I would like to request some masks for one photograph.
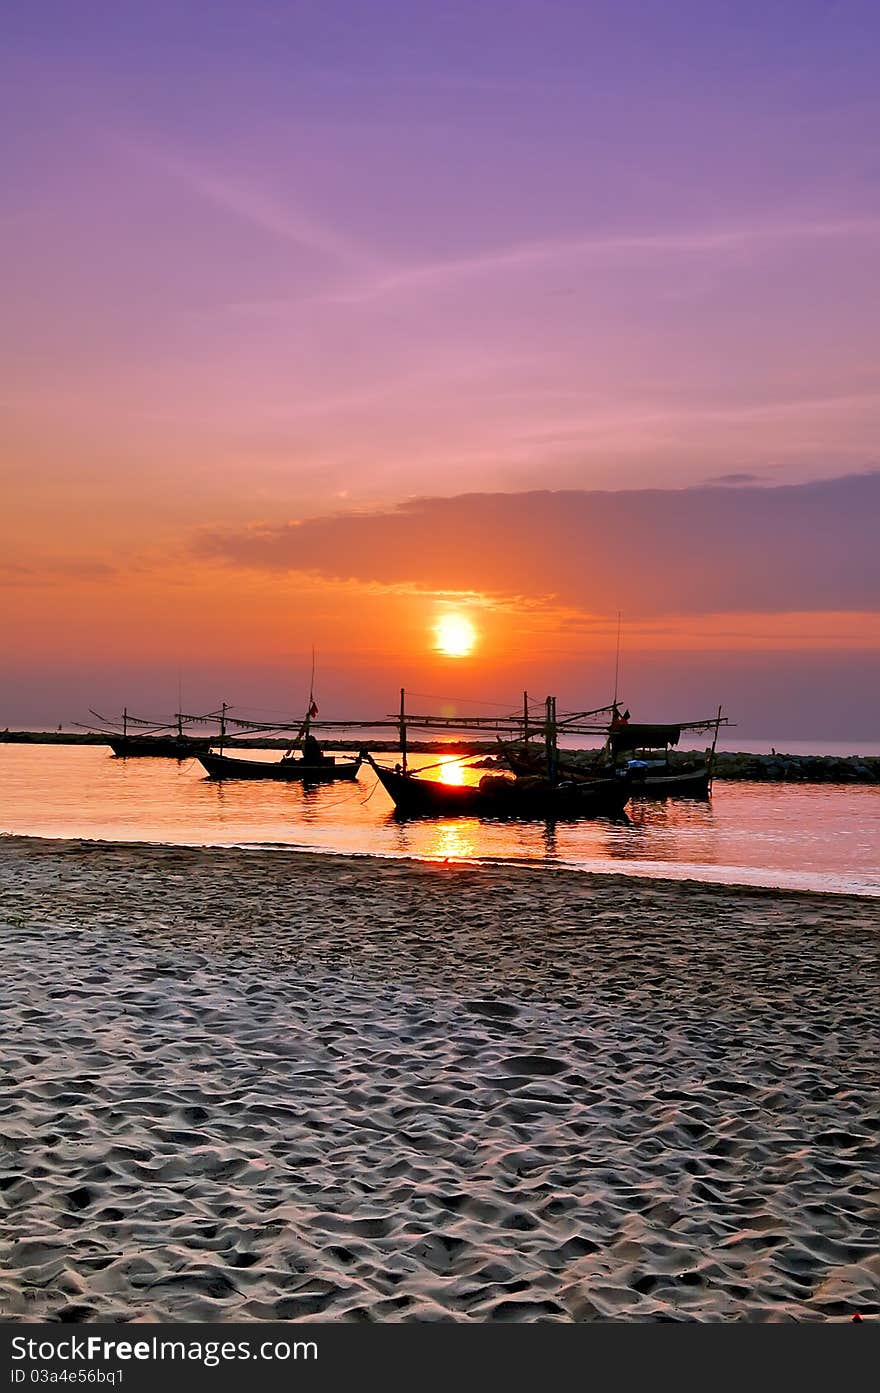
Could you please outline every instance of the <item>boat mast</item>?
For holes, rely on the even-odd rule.
[[[314,643],[312,646],[312,657],[309,696],[307,711],[303,730],[301,733],[302,737],[308,736],[310,729],[310,723],[312,716],[312,709],[314,705],[314,687],[316,664],[316,653]]]
[[[523,691],[523,741],[526,746],[529,739],[529,716],[528,695],[527,691]]]
[[[556,697],[547,696],[545,703],[545,738],[548,780],[554,784],[557,777],[558,765],[556,714]]]
[[[404,773],[407,773],[407,733],[405,711],[405,690],[402,686],[400,690],[400,705],[399,722],[400,744],[402,755],[401,766]]]
[[[722,716],[722,705],[719,705],[715,723],[713,739],[708,761],[708,768],[710,784],[711,785],[717,742]]]
[[[621,610],[617,611],[617,630],[614,687],[613,707],[616,708],[618,701],[619,673],[620,644],[621,630]]]
[[[123,737],[126,738],[127,736],[127,728],[128,718],[127,707],[124,707],[123,712]]]
[[[226,719],[227,705],[224,700],[221,706],[219,742],[220,752],[222,756],[224,743],[226,736]]]

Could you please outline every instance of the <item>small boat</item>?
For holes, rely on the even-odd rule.
[[[106,737],[106,742],[112,750],[114,755],[120,758],[139,757],[155,757],[182,760],[190,758],[200,750],[207,749],[209,745],[209,740],[183,736],[141,735],[114,735]]]
[[[323,752],[318,741],[311,732],[311,724],[318,711],[314,695],[314,650],[308,708],[286,752],[280,760],[270,761],[255,760],[224,754],[223,747],[229,725],[252,736],[257,730],[278,729],[259,722],[228,717],[226,703],[222,705],[220,715],[220,750],[196,754],[211,780],[270,780],[313,784],[356,780],[363,758],[362,752],[353,760],[339,761]],[[299,757],[293,753],[296,749],[300,750]]]
[[[712,771],[708,764],[703,762],[694,770],[676,772],[668,764],[664,766],[663,762],[649,763],[641,770],[639,761],[631,761],[627,767],[630,786],[633,798],[659,799],[673,797],[707,799],[711,793]]]
[[[210,717],[190,717],[178,712],[172,725],[133,716],[125,707],[120,718],[107,718],[94,711],[89,711],[101,724],[100,733],[117,758],[151,757],[156,758],[188,759],[199,750],[210,748],[210,738],[189,736],[184,730],[185,723],[205,721]],[[130,731],[131,726],[139,727],[137,734]],[[107,728],[121,725],[121,730]]]
[[[354,760],[337,762],[334,757],[322,755],[318,762],[303,756],[295,757],[287,755],[276,761],[265,761],[241,758],[220,753],[198,751],[196,756],[212,780],[253,780],[257,779],[309,783],[321,783],[356,779],[362,760],[360,755]]]
[[[478,785],[448,784],[438,780],[426,779],[400,768],[392,770],[378,764],[368,752],[362,751],[363,758],[373,769],[394,804],[396,814],[401,818],[470,816],[484,818],[544,820],[605,817],[621,818],[630,795],[627,780],[623,777],[588,780],[551,782],[548,778],[535,776],[511,778],[495,775],[484,776]]]
[[[684,723],[677,725],[631,724],[627,718],[616,717],[609,729],[607,747],[612,764],[616,768],[621,756],[630,755],[624,766],[634,798],[661,799],[672,797],[707,799],[711,790],[715,745],[722,718],[720,707],[717,717],[713,721]],[[714,728],[715,738],[705,757],[694,755],[691,768],[677,769],[669,761],[670,747],[679,743],[682,729],[703,730]],[[662,752],[660,758],[650,758],[652,752]]]
[[[561,754],[557,756],[560,776],[575,781],[589,781],[607,777],[613,771],[625,775],[631,797],[657,799],[676,797],[703,799],[710,797],[715,745],[719,726],[726,722],[719,709],[718,716],[704,722],[690,722],[677,725],[633,724],[617,714],[609,727],[605,746],[590,766],[584,766]],[[678,768],[669,762],[669,748],[679,743],[682,730],[703,730],[714,729],[715,739],[705,757],[695,754],[690,768]],[[542,750],[501,742],[505,762],[518,775],[535,774],[545,767],[545,757]],[[649,752],[662,751],[662,758],[649,758]],[[625,755],[631,755],[622,766],[619,761]]]

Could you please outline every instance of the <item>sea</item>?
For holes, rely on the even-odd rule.
[[[710,801],[630,802],[627,821],[505,822],[467,818],[400,823],[372,769],[362,766],[358,781],[312,787],[267,781],[217,783],[207,779],[198,760],[118,759],[104,746],[0,744],[0,834],[205,846],[267,847],[282,855],[300,849],[371,856],[555,866],[588,871],[880,897],[880,786],[774,784],[716,781]],[[452,781],[476,782],[485,770],[470,770],[452,755],[412,755],[409,767]],[[794,743],[786,753],[852,753],[842,748]],[[278,750],[248,751],[247,758],[279,759]],[[379,756],[392,765],[397,755]]]

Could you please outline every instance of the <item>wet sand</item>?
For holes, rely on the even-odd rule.
[[[880,1180],[869,1136],[876,1113],[878,902],[525,868],[433,864],[243,850],[193,849],[0,838],[0,1044],[4,1084],[0,1102],[0,1313],[8,1318],[70,1321],[326,1319],[356,1320],[841,1319],[880,1313]]]

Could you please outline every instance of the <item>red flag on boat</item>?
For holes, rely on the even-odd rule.
[[[317,705],[313,700],[309,708],[309,712],[308,713],[310,718],[316,717],[318,713],[318,709]]]

